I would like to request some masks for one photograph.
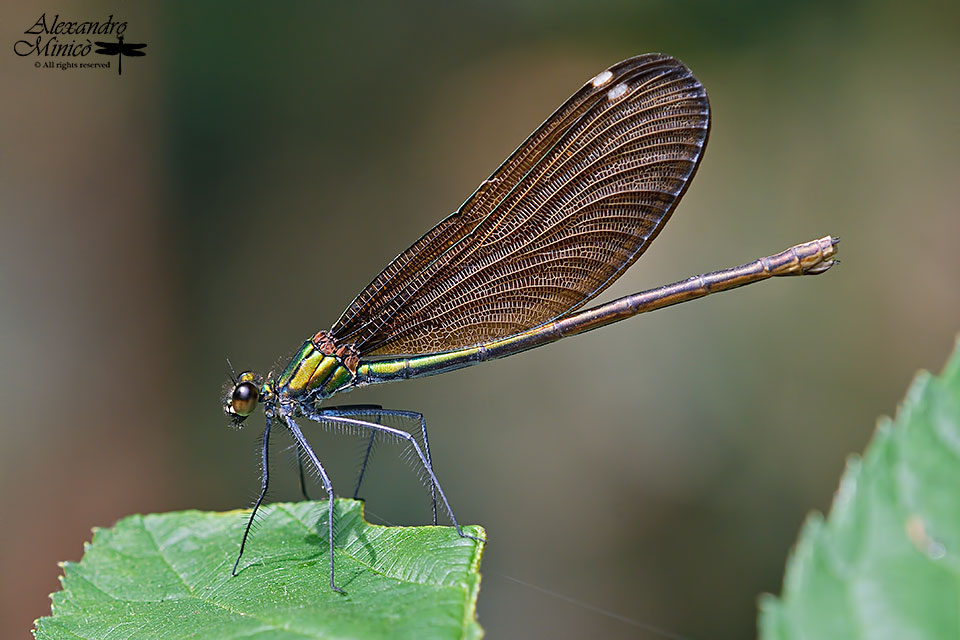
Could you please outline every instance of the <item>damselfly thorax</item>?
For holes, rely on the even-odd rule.
[[[320,331],[304,343],[300,349],[277,379],[275,384],[277,394],[291,399],[306,400],[317,402],[330,397],[351,384],[356,376],[359,354],[353,344],[338,344],[330,335],[328,331]]]

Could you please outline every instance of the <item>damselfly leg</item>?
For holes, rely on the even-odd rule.
[[[447,498],[436,476],[431,464],[414,436],[405,431],[368,421],[340,415],[324,414],[317,411],[304,411],[305,417],[320,423],[338,424],[347,427],[357,427],[365,429],[404,441],[414,450],[435,489],[459,536],[476,540],[481,540],[474,536],[464,533],[456,518]]]
[[[333,590],[344,593],[342,589],[336,586],[334,579],[334,494],[331,482],[325,469],[308,443],[299,427],[289,415],[285,415],[284,420],[295,440],[319,474],[324,488],[328,496],[328,534],[330,569],[330,585]]]
[[[418,412],[405,410],[385,409],[378,405],[341,405],[318,409],[316,413],[322,416],[333,416],[350,417],[366,422],[374,422],[380,425],[383,418],[391,417],[415,423],[419,426],[423,445],[423,451],[427,462],[432,468],[432,462],[427,431],[424,416]],[[374,444],[378,432],[371,429],[364,454],[353,497],[359,500],[359,491],[367,469]],[[432,482],[430,484],[433,524],[438,525],[438,518],[436,488]]]
[[[257,512],[265,498],[268,489],[269,477],[269,438],[272,421],[272,418],[268,415],[265,421],[265,426],[262,438],[262,475],[261,490],[251,511],[242,539],[238,556],[233,567],[232,575],[236,576],[239,563],[244,551],[247,540]]]
[[[295,442],[298,469],[299,483],[302,496],[307,501],[311,500],[307,490],[304,470],[303,457],[305,454],[299,444]]]

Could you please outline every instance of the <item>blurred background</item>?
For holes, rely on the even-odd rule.
[[[879,414],[891,414],[917,369],[940,370],[960,328],[959,180],[960,5],[935,2],[654,2],[427,4],[354,8],[342,2],[273,10],[251,3],[220,8],[189,3],[77,3],[4,5],[0,161],[0,394],[0,480],[4,501],[0,542],[0,636],[24,638],[58,586],[58,560],[79,560],[92,526],[109,526],[123,515],[190,508],[224,510],[249,506],[258,486],[259,414],[240,433],[227,428],[220,403],[228,355],[239,369],[276,370],[305,338],[328,326],[391,258],[461,203],[537,125],[584,82],[619,59],[654,50],[673,54],[691,67],[709,91],[714,115],[711,139],[696,180],[660,239],[603,300],[736,264],[827,234],[840,235],[842,265],[819,278],[774,281],[662,311],[509,359],[437,377],[361,390],[343,399],[422,411],[427,416],[437,471],[461,521],[488,528],[478,617],[491,638],[661,637],[638,625],[650,625],[687,638],[741,638],[755,635],[756,595],[780,590],[785,560],[807,511],[828,508],[846,457],[865,448]],[[39,69],[11,49],[43,12],[64,20],[126,20],[126,41],[147,43],[145,58],[125,58],[122,71]],[[379,451],[364,492],[372,521],[428,523],[429,503],[412,472],[385,447]],[[311,436],[341,493],[350,495],[361,444],[321,432]],[[293,467],[279,462],[273,500],[298,499]]]

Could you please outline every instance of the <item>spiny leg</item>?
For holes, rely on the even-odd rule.
[[[354,500],[359,499],[359,494],[361,485],[368,463],[376,435],[376,431],[371,431],[365,452],[362,464],[359,472],[355,489],[353,496]]]
[[[319,409],[319,413],[323,414],[340,415],[377,415],[379,421],[379,414],[384,411],[380,405],[344,405]],[[359,499],[359,493],[372,451],[375,439],[376,432],[371,431],[367,444],[353,495],[353,499]]]
[[[247,523],[240,546],[240,550],[232,571],[233,576],[237,576],[237,569],[245,547],[255,516],[267,493],[269,477],[269,437],[272,419],[268,416],[265,422],[265,426],[262,438],[262,480],[260,493],[254,505]]]
[[[303,462],[302,458],[303,452],[298,442],[296,444],[296,451],[299,477],[299,481],[301,492],[305,500],[309,501],[310,499],[307,491],[305,479]]]
[[[420,425],[422,438],[424,446],[424,453],[428,464],[432,467],[432,462],[424,416],[418,412],[399,410],[385,410],[385,414],[390,415],[404,416],[409,418],[418,420]],[[430,488],[431,493],[433,523],[436,527],[438,523],[436,488],[432,482]]]
[[[403,410],[384,409],[378,405],[345,405],[319,409],[317,413],[324,416],[346,416],[374,415],[378,418],[385,416],[395,416],[417,421],[420,427],[426,460],[432,469],[432,462],[425,420],[422,414],[418,412]],[[368,442],[353,498],[358,499],[360,488],[368,463],[375,437],[377,431],[371,430],[370,438]],[[438,525],[437,497],[435,484],[431,482],[430,487],[432,506],[433,525]]]
[[[300,429],[289,415],[285,415],[284,419],[291,433],[303,451],[308,457],[321,476],[322,484],[328,495],[328,532],[330,571],[330,587],[341,594],[345,593],[342,588],[337,587],[334,581],[334,495],[332,485],[326,472],[313,450],[309,445]]]
[[[431,464],[425,456],[415,438],[405,431],[374,423],[342,416],[312,412],[303,414],[308,418],[322,423],[326,421],[357,426],[384,433],[397,437],[408,442],[416,452],[436,489],[459,536],[481,541],[479,538],[463,532],[444,493],[434,472]]]

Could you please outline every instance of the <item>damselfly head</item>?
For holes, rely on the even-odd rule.
[[[237,426],[255,410],[261,395],[262,378],[253,372],[247,371],[240,374],[232,386],[228,388],[228,392],[224,400],[224,412],[233,418],[233,425]]]

